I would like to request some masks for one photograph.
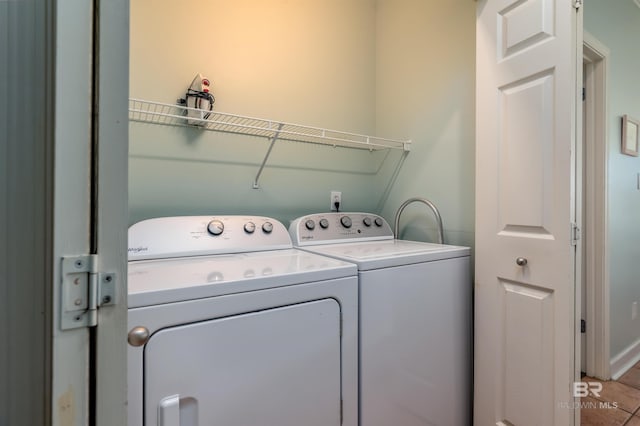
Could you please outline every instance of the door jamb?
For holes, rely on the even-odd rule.
[[[586,351],[586,375],[604,380],[610,379],[609,280],[608,220],[608,189],[607,185],[608,167],[608,66],[610,50],[590,34],[584,31],[583,52],[583,60],[586,71],[583,77],[587,95],[585,103],[587,121],[585,126],[586,140],[583,164],[587,171],[584,187],[586,202],[586,220],[584,224],[586,243],[582,261],[586,263],[586,301],[585,319],[587,323],[586,333],[587,347],[581,349]]]

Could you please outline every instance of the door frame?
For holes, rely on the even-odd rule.
[[[93,110],[93,179],[97,181],[94,191],[94,209],[93,226],[95,238],[94,245],[102,271],[116,274],[115,291],[115,303],[98,309],[98,326],[92,329],[91,353],[92,361],[92,384],[91,389],[93,424],[99,426],[127,425],[127,260],[128,198],[128,148],[129,46],[129,0],[98,1],[94,17]]]
[[[608,167],[608,67],[610,50],[594,37],[585,31],[583,35],[583,62],[585,69],[583,83],[586,90],[586,98],[584,103],[586,123],[584,129],[585,146],[581,166],[586,168],[586,178],[583,184],[586,220],[583,226],[585,238],[585,248],[581,261],[585,263],[586,275],[586,295],[586,310],[583,314],[586,322],[586,347],[581,349],[586,351],[586,372],[588,376],[606,380],[610,378],[609,282],[608,219],[608,189],[607,185]]]
[[[127,399],[126,340],[127,308],[127,280],[128,170],[128,70],[129,0],[113,0],[93,3],[57,0],[53,7],[56,18],[55,25],[55,119],[53,178],[53,208],[50,213],[53,222],[52,283],[52,375],[51,416],[53,425],[82,425],[109,426],[126,424]],[[61,328],[62,316],[65,303],[63,288],[63,257],[97,254],[96,269],[100,272],[114,274],[114,302],[97,309],[97,327]]]

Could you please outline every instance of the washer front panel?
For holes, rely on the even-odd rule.
[[[332,298],[164,329],[154,335],[147,344],[144,357],[145,383],[145,421],[147,425],[166,424],[158,421],[164,418],[178,417],[182,424],[288,426],[340,426],[341,393],[340,307],[336,300]]]
[[[472,286],[469,257],[360,272],[360,378],[361,424],[369,426],[412,425],[471,425],[472,307]]]

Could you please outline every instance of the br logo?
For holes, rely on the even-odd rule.
[[[598,382],[573,382],[573,397],[586,397],[591,395],[597,398],[599,397],[603,387],[602,383]]]

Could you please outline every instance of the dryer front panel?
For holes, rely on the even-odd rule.
[[[329,298],[320,300],[163,329],[152,336],[146,346],[144,355],[145,425],[174,426],[216,425],[235,426],[316,426],[340,425],[341,376],[340,307],[336,300]]]

